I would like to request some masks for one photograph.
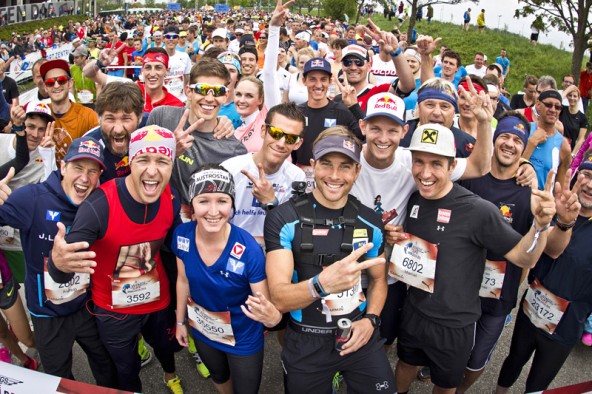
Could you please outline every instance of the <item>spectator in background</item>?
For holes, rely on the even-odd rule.
[[[486,10],[482,9],[477,18],[477,23],[479,32],[482,33],[484,32],[485,28],[485,11]]]
[[[584,110],[583,112],[586,113],[588,109],[589,101],[592,96],[592,62],[586,62],[586,69],[581,72],[580,77],[579,86],[580,94],[582,99]]]

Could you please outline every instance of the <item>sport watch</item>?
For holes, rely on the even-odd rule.
[[[381,323],[381,319],[378,315],[372,314],[365,314],[363,318],[366,318],[370,320],[374,328],[376,328],[380,327]]]
[[[266,211],[268,211],[278,206],[280,204],[276,196],[273,201],[265,204],[261,204],[261,208],[265,210]]]

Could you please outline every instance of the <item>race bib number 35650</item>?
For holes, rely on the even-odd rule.
[[[430,293],[434,293],[436,264],[438,251],[437,245],[428,242],[416,236],[409,234],[409,239],[399,241],[394,245],[389,266],[389,270],[388,275],[409,285]]]

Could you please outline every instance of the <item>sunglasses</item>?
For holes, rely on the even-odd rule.
[[[541,101],[541,102],[547,109],[551,109],[553,108],[557,111],[561,111],[563,109],[562,105],[555,105],[551,103]]]
[[[343,59],[342,62],[343,66],[348,67],[350,67],[354,62],[357,67],[362,67],[365,63],[365,61],[360,59],[359,59],[355,58],[357,59]]]
[[[290,145],[296,144],[300,141],[301,137],[297,135],[292,134],[288,134],[283,131],[279,128],[269,124],[266,124],[266,128],[268,133],[273,139],[277,140],[281,140],[282,137],[285,137],[285,142]]]
[[[56,78],[48,78],[44,81],[47,86],[54,86],[56,82],[57,82],[59,86],[65,85],[69,80],[69,77],[64,75],[65,76],[60,76]]]
[[[227,92],[227,87],[223,85],[213,85],[196,83],[189,85],[189,88],[193,90],[194,92],[203,96],[207,96],[210,92],[215,97],[219,97],[224,96]]]
[[[266,39],[269,37],[265,36],[260,36],[260,39]]]
[[[179,35],[177,34],[167,34],[163,36],[167,39],[175,39],[179,38]]]

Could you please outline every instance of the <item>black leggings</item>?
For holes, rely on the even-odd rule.
[[[246,356],[235,355],[218,350],[194,337],[196,343],[196,347],[202,360],[209,370],[213,381],[217,384],[223,384],[232,378],[233,388],[234,394],[254,394],[258,393],[261,381],[264,353],[263,349],[254,354]]]
[[[498,385],[507,388],[511,387],[519,377],[523,367],[529,360],[533,352],[535,353],[531,368],[527,378],[525,390],[528,393],[546,390],[562,367],[573,347],[565,346],[554,341],[542,334],[540,330],[531,324],[521,308],[517,314],[517,318],[511,342],[510,351],[502,366],[498,380]]]

